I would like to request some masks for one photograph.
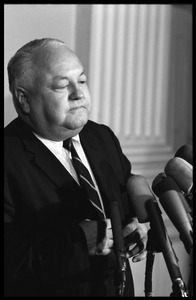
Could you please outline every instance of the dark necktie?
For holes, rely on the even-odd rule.
[[[104,212],[102,208],[100,199],[95,186],[93,182],[92,178],[88,170],[82,162],[75,149],[73,143],[71,139],[69,139],[63,142],[63,146],[71,152],[72,160],[73,165],[76,171],[80,181],[81,187],[83,187],[87,193],[89,199],[93,206],[97,209],[99,214],[101,218],[105,218]]]

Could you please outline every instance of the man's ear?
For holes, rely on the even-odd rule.
[[[17,88],[16,93],[15,91],[16,95],[16,96],[18,100],[19,105],[22,111],[26,114],[28,114],[30,111],[30,107],[28,98],[28,93],[25,89],[21,88]]]

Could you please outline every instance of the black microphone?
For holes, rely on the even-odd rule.
[[[172,178],[177,184],[182,191],[186,194],[192,193],[191,192],[193,184],[193,169],[192,165],[185,160],[179,157],[175,157],[175,158],[169,160],[164,169],[166,175]]]
[[[180,234],[180,238],[184,244],[186,250],[189,254],[193,246],[192,233],[192,227],[190,221],[188,217],[181,199],[183,196],[179,188],[175,182],[171,177],[167,177],[164,173],[160,173],[154,180],[152,184],[152,189],[156,195],[159,199],[164,209],[174,225]]]
[[[156,238],[159,244],[163,254],[173,285],[177,288],[179,297],[182,294],[186,294],[185,286],[182,278],[175,253],[168,235],[162,218],[160,209],[158,203],[153,195],[145,177],[139,175],[135,175],[130,177],[127,184],[127,188],[131,203],[133,204],[139,222],[150,222],[151,227]]]
[[[109,207],[109,215],[111,220],[111,224],[113,236],[114,244],[114,252],[116,257],[117,269],[117,273],[115,277],[115,283],[117,290],[118,297],[123,297],[125,289],[126,283],[126,272],[127,260],[126,249],[124,241],[122,223],[123,214],[121,218],[121,213],[124,213],[120,209],[119,201],[120,197],[120,194],[116,193],[113,188],[117,183],[115,173],[112,167],[105,161],[101,161],[100,165],[102,172],[105,176],[105,179],[103,183],[104,187],[107,192],[106,194],[108,198]]]
[[[177,151],[175,155],[175,157],[179,157],[185,160],[192,165],[192,146],[190,145],[184,145],[180,147]]]
[[[119,275],[118,282],[118,293],[120,297],[123,297],[125,287],[126,279],[126,251],[125,249],[123,236],[122,225],[119,207],[119,203],[116,201],[111,201],[110,204],[110,212],[112,229],[114,242],[114,250],[116,254],[119,271],[118,269],[118,277]]]

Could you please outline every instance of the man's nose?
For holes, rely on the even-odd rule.
[[[78,100],[83,98],[84,96],[84,95],[81,89],[78,85],[73,85],[71,88],[69,99],[72,100]]]

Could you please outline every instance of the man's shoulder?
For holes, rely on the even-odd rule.
[[[5,148],[8,145],[13,144],[13,142],[17,140],[18,137],[17,136],[18,120],[18,118],[17,118],[13,120],[4,128],[4,138]]]
[[[111,133],[112,131],[107,125],[98,123],[94,121],[91,120],[90,119],[84,127],[84,130],[90,130],[94,131]]]
[[[108,145],[109,144],[113,145],[110,143],[113,141],[114,137],[113,131],[106,125],[104,124],[100,124],[91,120],[89,120],[83,128],[81,132],[80,133],[80,137],[84,140],[88,140],[89,143],[98,142],[98,143],[104,145],[102,144]]]
[[[21,121],[19,117],[18,117],[14,119],[4,128],[4,135],[5,137],[12,136],[16,135],[18,131],[18,129],[19,129],[23,127],[25,128],[24,122]]]
[[[32,134],[30,129],[29,128],[20,118],[16,118],[7,125],[4,129],[4,147],[7,154],[9,153],[12,154],[20,149],[20,151],[24,140],[29,138]]]

